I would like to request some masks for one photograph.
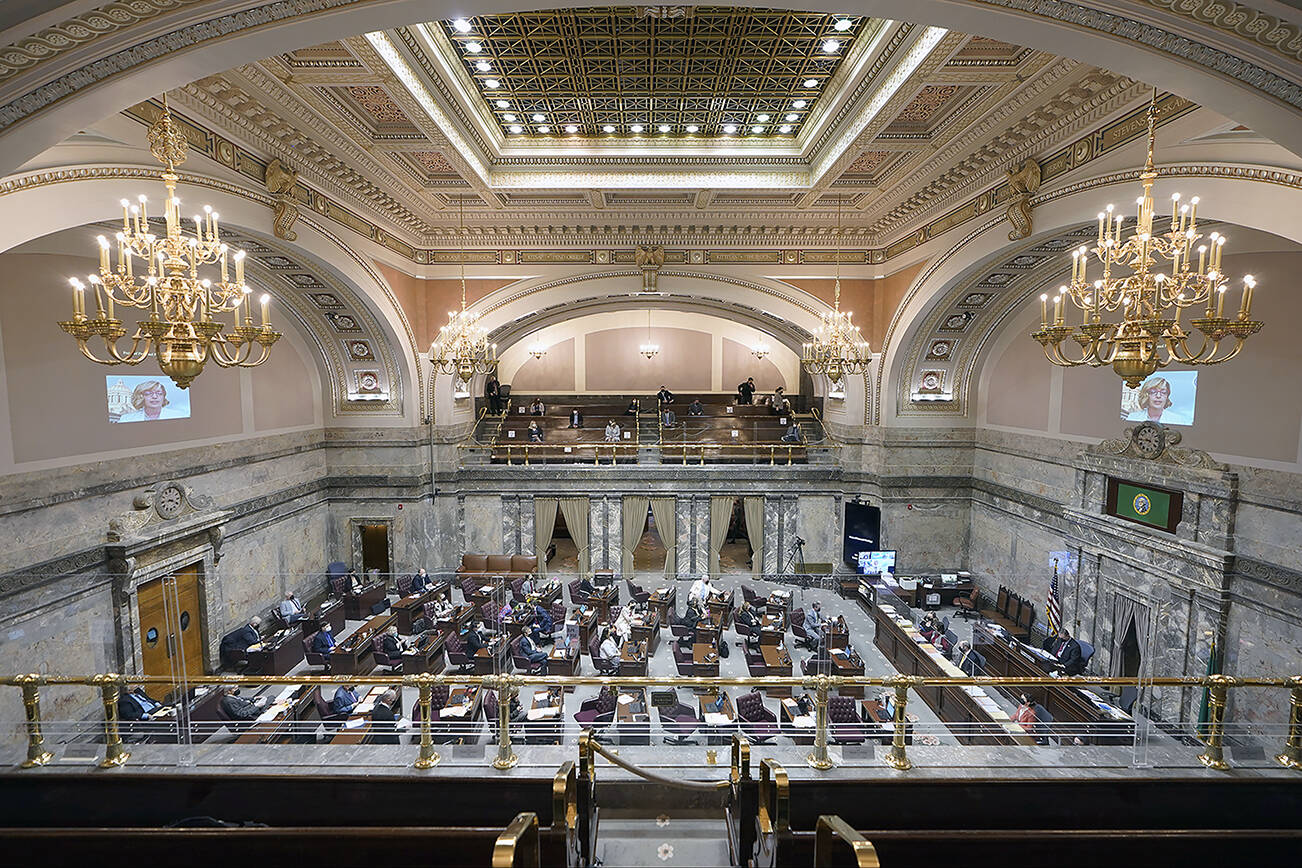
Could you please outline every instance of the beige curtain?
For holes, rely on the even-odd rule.
[[[650,507],[655,520],[657,531],[666,548],[664,572],[665,577],[672,577],[676,575],[676,529],[675,498],[651,498]]]
[[[763,573],[763,527],[764,497],[744,497],[743,502],[744,516],[748,537],[752,550],[752,574],[757,577]]]
[[[578,549],[578,563],[580,578],[589,577],[590,552],[588,546],[588,531],[590,507],[588,497],[559,499],[559,508],[570,534]]]
[[[725,541],[733,506],[736,498],[731,496],[711,496],[710,501],[709,558],[709,573],[716,574],[721,570],[719,561],[721,549]]]
[[[547,574],[545,562],[547,549],[551,542],[553,536],[558,508],[558,501],[554,498],[540,498],[534,497],[535,513],[535,553],[538,559],[538,575],[543,578]]]
[[[632,579],[634,575],[634,551],[645,529],[649,498],[642,496],[625,496],[622,501],[622,575],[627,579]]]

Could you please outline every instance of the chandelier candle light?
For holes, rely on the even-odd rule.
[[[449,322],[442,327],[439,336],[430,347],[430,360],[436,372],[456,376],[463,382],[469,382],[474,375],[491,373],[498,366],[497,343],[489,344],[487,330],[480,325],[477,315],[467,310],[467,294],[464,263],[464,199],[460,199],[459,257],[461,303],[459,311],[449,311]]]
[[[841,250],[841,199],[837,199],[837,237],[833,310],[823,314],[820,326],[813,332],[813,341],[802,344],[802,366],[812,375],[825,375],[834,384],[838,383],[843,375],[860,375],[867,369],[872,360],[870,347],[852,321],[852,311],[841,312],[839,307]]]
[[[1098,236],[1092,251],[1085,245],[1073,251],[1071,284],[1059,288],[1050,311],[1048,293],[1040,295],[1041,327],[1030,336],[1041,344],[1050,362],[1063,367],[1109,365],[1133,389],[1147,377],[1167,364],[1210,365],[1227,361],[1238,355],[1246,338],[1260,330],[1264,323],[1250,319],[1255,279],[1245,274],[1237,314],[1225,316],[1226,296],[1231,283],[1221,269],[1225,236],[1213,231],[1202,244],[1197,224],[1198,196],[1182,205],[1180,193],[1172,195],[1169,230],[1154,232],[1155,209],[1151,190],[1158,175],[1153,162],[1157,93],[1155,89],[1148,113],[1147,161],[1141,179],[1144,193],[1137,201],[1136,229],[1123,241],[1124,215],[1116,214],[1112,205],[1098,215]],[[1069,326],[1065,321],[1065,301],[1080,309],[1082,322]],[[1179,322],[1184,308],[1201,308],[1204,315],[1191,319],[1189,331]],[[1102,267],[1102,275],[1093,279],[1088,272],[1091,251]],[[1072,357],[1062,345],[1069,337],[1081,346],[1080,357]],[[1222,353],[1222,340],[1233,337],[1232,347]],[[1196,331],[1203,336],[1192,346]],[[1105,321],[1119,315],[1120,322]]]
[[[122,229],[114,235],[117,245],[116,266],[112,262],[112,243],[104,235],[98,236],[99,272],[87,276],[85,284],[79,278],[70,278],[73,294],[73,318],[58,325],[76,340],[84,357],[102,365],[137,365],[153,353],[162,371],[184,390],[201,373],[208,358],[222,367],[255,367],[268,360],[270,348],[282,335],[271,328],[269,318],[270,295],[262,294],[260,326],[253,323],[251,291],[245,281],[245,254],[220,240],[219,215],[206,205],[201,216],[193,217],[194,235],[185,235],[176,188],[179,179],[174,169],[186,159],[187,142],[183,133],[175,127],[164,96],[162,114],[147,132],[151,152],[163,165],[165,235],[155,235],[149,223],[147,197],[141,194],[136,205],[123,198]],[[138,322],[130,350],[123,352],[116,344],[128,332],[116,315],[115,305],[149,310],[149,318]],[[199,276],[199,268],[219,264],[219,280]],[[87,342],[97,336],[103,340],[106,357],[97,356]],[[88,317],[85,298],[87,289],[93,294],[97,314]],[[216,317],[227,312],[235,315],[228,332]]]
[[[659,345],[652,342],[651,337],[651,312],[648,308],[648,315],[647,338],[646,342],[641,345],[640,352],[648,361],[654,358],[659,352]]]

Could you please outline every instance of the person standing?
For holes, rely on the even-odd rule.
[[[502,411],[501,386],[499,381],[495,374],[489,376],[485,386],[485,396],[487,399],[489,407],[489,412],[493,415],[500,415]]]
[[[738,404],[747,405],[753,404],[756,387],[752,376],[737,387],[738,399]]]
[[[569,425],[568,427],[572,429],[582,429],[583,425],[583,416],[579,409],[575,406],[570,413]]]

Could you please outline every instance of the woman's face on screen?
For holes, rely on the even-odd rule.
[[[1165,408],[1168,403],[1170,392],[1169,387],[1164,383],[1154,383],[1147,391],[1150,408]]]
[[[155,413],[161,410],[164,405],[165,399],[165,392],[163,388],[159,387],[155,387],[143,392],[144,408],[148,411]]]

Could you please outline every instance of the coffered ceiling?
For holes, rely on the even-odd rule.
[[[456,229],[461,204],[472,228],[517,220],[562,234],[590,227],[635,223],[711,225],[723,221],[829,230],[840,202],[847,226],[881,244],[960,197],[1003,180],[1003,170],[1024,157],[1045,152],[1139,99],[1143,86],[1105,70],[997,40],[896,21],[805,12],[721,7],[612,7],[548,11],[429,22],[276,55],[191,83],[173,101],[188,119],[242,142],[264,158],[278,157],[308,182],[413,245],[441,245]]]

